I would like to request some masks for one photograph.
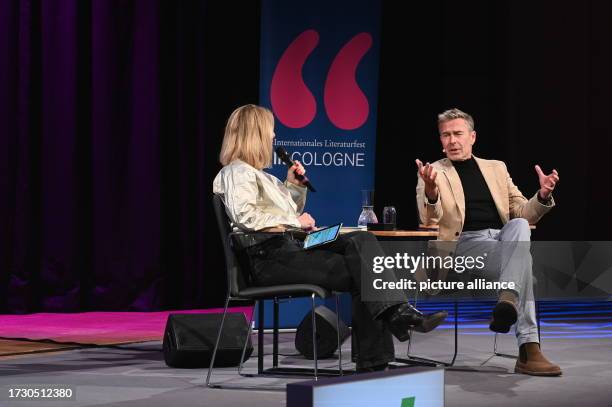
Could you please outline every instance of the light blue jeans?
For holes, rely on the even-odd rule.
[[[457,245],[456,256],[480,256],[486,252],[485,268],[481,272],[485,278],[502,282],[514,282],[515,286],[514,292],[518,297],[518,319],[515,325],[515,332],[519,345],[530,342],[539,342],[533,290],[532,259],[530,251],[530,231],[528,222],[522,218],[511,219],[502,229],[487,229],[476,231],[468,231],[461,233]]]

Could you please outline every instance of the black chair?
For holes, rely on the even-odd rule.
[[[315,300],[316,296],[323,299],[335,296],[337,322],[339,326],[338,296],[323,287],[310,284],[297,284],[266,286],[249,286],[247,273],[251,272],[242,268],[235,251],[233,235],[242,232],[233,232],[222,200],[218,195],[213,195],[213,205],[225,255],[227,282],[227,293],[224,310],[206,379],[206,386],[211,387],[221,387],[210,382],[213,370],[214,363],[220,340],[228,307],[230,300],[255,301],[255,306],[258,310],[258,375],[304,375],[313,376],[316,380],[319,376],[342,375],[342,356],[340,336],[338,332],[338,370],[318,369]],[[301,297],[311,297],[314,369],[298,368],[284,368],[278,366],[279,299]],[[273,368],[264,369],[263,335],[264,331],[264,302],[267,298],[273,300]],[[252,330],[253,313],[249,322],[249,328],[244,344],[238,372],[242,376],[252,377],[252,374],[242,374],[246,346]],[[254,236],[265,232],[248,234]]]

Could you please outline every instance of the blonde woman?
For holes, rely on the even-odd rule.
[[[314,284],[333,290],[350,292],[352,296],[353,332],[357,340],[357,371],[383,370],[394,357],[392,334],[401,341],[408,340],[411,327],[425,333],[432,330],[446,318],[446,312],[425,316],[408,303],[403,293],[379,293],[375,301],[361,301],[361,273],[363,264],[370,265],[372,257],[384,254],[373,234],[366,232],[354,232],[338,236],[337,241],[309,250],[303,250],[299,241],[294,240],[288,235],[266,241],[252,260],[252,280],[258,285],[292,284]],[[291,227],[308,231],[316,227],[315,219],[304,211],[307,190],[294,175],[307,172],[298,161],[287,171],[287,179],[283,182],[262,170],[271,166],[273,154],[274,124],[273,115],[268,109],[254,105],[245,105],[235,110],[228,119],[219,160],[224,166],[214,180],[213,191],[222,198],[234,230],[246,232],[261,231],[281,231]],[[387,280],[395,277],[386,275]]]

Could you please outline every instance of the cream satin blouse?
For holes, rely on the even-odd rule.
[[[297,218],[302,212],[305,206],[307,189],[287,182],[283,183],[279,179],[240,160],[235,160],[222,168],[213,182],[213,192],[221,196],[225,205],[226,211],[232,223],[234,230],[253,231],[284,225],[300,228],[300,224]]]

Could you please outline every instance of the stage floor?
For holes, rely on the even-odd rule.
[[[91,348],[4,357],[0,358],[0,406],[48,405],[53,406],[160,406],[285,406],[284,385],[292,379],[276,378],[255,379],[238,376],[235,368],[215,369],[214,381],[230,386],[259,386],[255,390],[208,389],[203,386],[206,371],[202,369],[188,370],[167,368],[163,361],[160,342],[148,342],[139,344]],[[446,406],[610,406],[612,402],[612,357],[611,320],[594,320],[573,321],[552,319],[543,325],[543,348],[547,356],[563,368],[564,376],[555,378],[539,378],[512,373],[514,360],[492,356],[493,334],[487,331],[485,321],[464,321],[460,326],[459,353],[455,367],[462,370],[447,369],[446,374]],[[7,401],[7,388],[27,384],[72,385],[76,392],[76,401],[48,401],[40,402]],[[446,325],[430,334],[415,334],[412,353],[440,359],[449,359],[452,353],[453,341],[451,325]],[[281,355],[294,355],[293,333],[281,334]],[[516,352],[514,335],[502,335],[500,342],[501,350],[510,353]],[[281,362],[292,366],[309,364],[298,356],[281,356]],[[256,360],[253,356],[246,364],[246,372],[255,372]],[[400,356],[406,353],[406,345],[397,343],[396,354]],[[328,359],[320,363],[325,366],[336,366],[337,359]],[[350,354],[350,339],[343,348],[346,360]],[[280,391],[263,391],[262,386],[274,387]],[[266,356],[267,365],[271,365],[271,356]],[[345,362],[345,367],[352,368],[351,362]],[[272,352],[269,346],[265,353]]]

